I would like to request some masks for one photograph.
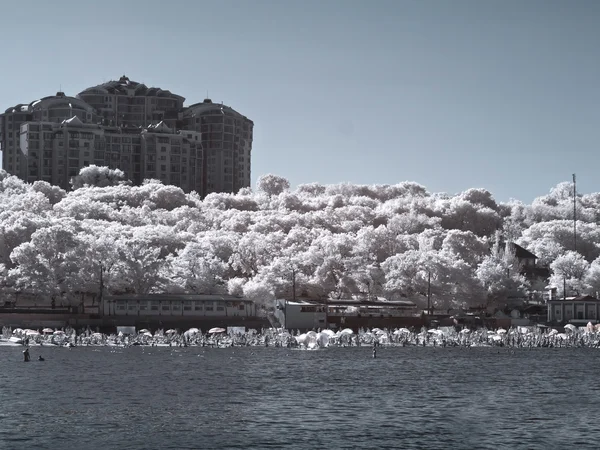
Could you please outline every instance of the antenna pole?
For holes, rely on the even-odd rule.
[[[429,319],[431,319],[432,312],[431,301],[431,271],[428,271],[428,282],[427,295],[427,299],[429,314]]]
[[[573,174],[573,220],[574,220],[573,224],[573,228],[574,236],[573,235],[574,243],[574,250],[576,253],[577,249],[577,245],[576,224],[577,219],[576,215],[577,211],[576,210],[576,176],[577,175]]]

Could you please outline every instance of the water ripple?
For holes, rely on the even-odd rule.
[[[32,353],[42,353],[47,361],[23,364],[20,348],[2,347],[0,397],[2,401],[0,440],[7,447],[59,448],[212,448],[251,449],[284,448],[288,449],[321,448],[439,449],[452,448],[498,449],[595,448],[596,428],[595,408],[600,398],[596,381],[600,363],[596,349],[551,349],[499,351],[495,349],[382,348],[374,361],[369,348],[336,348],[310,352],[271,348],[196,349],[132,348],[117,353],[107,348],[69,350],[58,348],[32,349]]]

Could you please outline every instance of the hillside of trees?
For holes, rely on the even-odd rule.
[[[261,176],[255,189],[244,189],[236,194],[213,193],[203,199],[152,179],[141,186],[131,186],[120,171],[93,166],[83,169],[68,192],[44,182],[26,183],[0,170],[0,300],[13,301],[17,292],[37,296],[40,302],[73,302],[80,293],[98,294],[102,283],[107,294],[132,293],[228,293],[266,302],[276,297],[339,298],[362,295],[368,298],[409,299],[422,306],[426,301],[429,278],[434,307],[445,308],[505,302],[507,298],[541,292],[548,282],[556,285],[560,296],[565,284],[570,292],[595,294],[600,288],[600,193],[577,196],[577,252],[573,237],[573,183],[561,183],[528,205],[518,201],[499,203],[485,189],[471,189],[453,196],[428,192],[424,186],[408,181],[394,185],[304,184],[291,191],[287,180],[274,175]],[[503,242],[515,242],[538,256],[538,264],[550,268],[551,278],[532,283],[522,277],[514,254],[504,250]]]

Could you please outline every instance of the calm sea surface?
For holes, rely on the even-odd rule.
[[[440,348],[380,348],[375,360],[369,348],[338,348],[310,351],[269,348],[108,348],[31,348],[32,362],[22,363],[22,347],[0,347],[0,448],[67,449],[149,449],[252,448],[325,449],[329,448],[460,449],[497,449],[600,448],[600,349],[537,349],[531,350]],[[40,353],[47,359],[43,362],[35,361]]]

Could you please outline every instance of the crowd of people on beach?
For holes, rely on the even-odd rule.
[[[554,328],[537,326],[502,328],[491,330],[484,328],[474,329],[454,327],[424,328],[418,329],[398,328],[393,330],[376,328],[354,331],[348,328],[336,331],[328,329],[305,332],[272,328],[257,330],[249,330],[214,328],[204,332],[197,328],[191,328],[183,332],[175,329],[151,331],[147,329],[142,329],[133,334],[115,333],[107,334],[89,329],[78,330],[67,328],[60,330],[45,328],[41,330],[3,328],[0,343],[5,345],[78,347],[91,346],[156,346],[185,347],[190,346],[213,347],[237,347],[254,346],[317,349],[331,347],[387,346],[452,347],[504,347],[513,348],[600,347],[600,328],[590,324],[580,328],[568,323],[561,332]]]

